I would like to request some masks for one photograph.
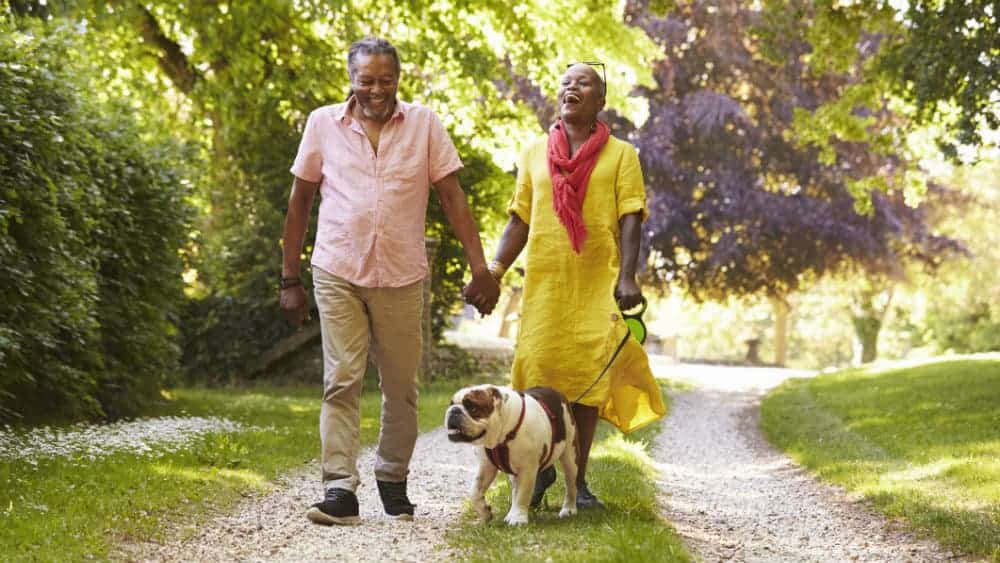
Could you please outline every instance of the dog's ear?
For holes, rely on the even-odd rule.
[[[506,400],[506,398],[500,391],[496,386],[491,386],[490,390],[493,400],[502,402]]]

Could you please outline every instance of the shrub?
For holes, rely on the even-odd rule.
[[[84,87],[85,66],[68,54],[75,52],[72,34],[57,30],[48,34],[17,30],[9,20],[0,19],[0,419],[34,418],[58,411],[63,418],[127,415],[159,389],[160,380],[176,365],[178,355],[171,318],[182,298],[180,247],[184,244],[190,221],[182,148],[142,130],[132,116],[133,109],[115,104],[100,104]]]

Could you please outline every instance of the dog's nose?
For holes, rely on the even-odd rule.
[[[448,409],[446,417],[448,427],[460,425],[463,418],[463,414],[460,408],[453,406]]]

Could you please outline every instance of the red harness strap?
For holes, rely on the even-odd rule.
[[[551,442],[547,454],[539,467],[542,469],[546,468],[553,454],[555,443],[556,425],[555,416],[544,401],[538,401],[539,403],[545,411],[550,423],[551,431]]]
[[[516,475],[510,466],[508,442],[513,440],[523,421],[526,409],[526,400],[523,393],[519,393],[522,400],[522,406],[518,421],[514,428],[508,433],[503,442],[492,448],[485,448],[486,455],[495,466],[502,471],[509,474]]]
[[[514,428],[508,433],[503,442],[492,448],[484,448],[488,459],[492,462],[495,467],[504,472],[516,476],[510,464],[510,456],[508,443],[515,438],[518,431],[523,421],[526,409],[526,399],[523,393],[519,393],[522,399],[522,406],[518,421]],[[551,435],[553,440],[543,461],[539,468],[545,468],[551,459],[554,450],[555,428],[555,419],[554,415],[543,401],[538,401],[547,414],[551,427]]]

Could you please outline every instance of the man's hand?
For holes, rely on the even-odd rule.
[[[634,278],[626,277],[620,277],[615,290],[614,296],[620,310],[624,312],[636,307],[642,303],[642,292]]]
[[[499,299],[500,291],[499,283],[488,270],[483,270],[482,272],[474,273],[471,281],[463,288],[462,293],[467,303],[473,304],[481,315],[489,315],[495,307]]]
[[[300,285],[281,290],[280,299],[280,306],[284,317],[290,324],[297,328],[301,328],[303,323],[308,317],[309,312],[305,289]]]

